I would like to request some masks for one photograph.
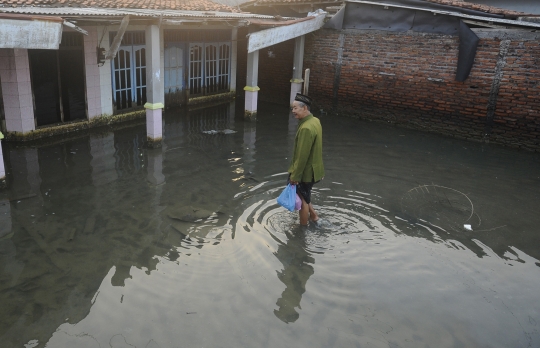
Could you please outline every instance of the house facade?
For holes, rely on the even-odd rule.
[[[187,2],[177,2],[175,8],[143,8],[152,4],[130,3],[131,8],[105,8],[109,5],[123,6],[121,3],[99,3],[100,7],[33,7],[29,0],[26,7],[1,8],[6,21],[23,23],[45,18],[60,18],[65,23],[76,23],[76,30],[63,24],[57,49],[28,48],[28,42],[20,42],[20,47],[0,48],[0,78],[2,89],[1,128],[7,140],[27,140],[86,126],[81,124],[69,127],[76,121],[111,121],[116,116],[142,111],[147,101],[147,52],[150,42],[146,31],[149,24],[157,25],[157,42],[152,43],[157,49],[164,99],[168,106],[203,102],[208,98],[230,98],[236,91],[236,28],[246,25],[250,16],[235,13],[232,8],[207,1]],[[81,1],[80,6],[89,6]],[[114,42],[114,52],[110,52]],[[122,21],[127,25],[121,28]]]
[[[69,3],[25,0],[14,6],[10,4],[0,8],[0,129],[5,141],[26,141],[146,116],[148,144],[159,147],[163,133],[162,116],[163,108],[181,105],[205,104],[233,99],[239,93],[245,96],[246,117],[255,117],[259,90],[258,82],[259,50],[286,41],[296,41],[294,54],[297,64],[302,64],[304,35],[320,28],[323,24],[324,15],[315,14],[302,18],[279,17],[241,12],[235,8],[207,1],[178,0],[170,2],[146,1],[115,2],[82,0]],[[239,30],[246,38],[242,52],[237,51]],[[245,85],[237,86],[237,75],[245,77]],[[298,90],[298,82],[290,84],[293,93]],[[239,54],[244,73],[238,73]],[[0,172],[1,179],[6,173]],[[3,160],[0,167],[4,171]]]

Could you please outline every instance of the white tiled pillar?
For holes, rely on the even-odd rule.
[[[248,54],[247,65],[247,75],[246,82],[247,86],[244,87],[245,93],[245,111],[244,116],[247,118],[255,119],[257,112],[257,107],[258,91],[261,89],[257,86],[258,80],[258,72],[259,52],[258,50]]]
[[[28,50],[24,49],[0,49],[0,76],[5,113],[6,129],[9,132],[27,133],[35,130],[35,126],[33,105],[29,63]]]
[[[232,41],[231,50],[231,66],[230,81],[230,85],[229,87],[231,92],[234,92],[236,96],[236,83],[237,67],[238,61],[237,57],[238,48],[237,39],[238,35],[236,26],[232,30],[231,37]]]
[[[88,120],[103,114],[101,104],[101,93],[100,89],[101,85],[100,78],[100,71],[98,66],[97,57],[98,33],[98,27],[85,27],[84,29],[88,31],[88,35],[83,35],[84,41],[85,70],[86,84],[87,109]]]
[[[160,28],[156,25],[149,25],[146,29],[146,72],[147,84],[146,88],[147,92],[147,102],[144,106],[146,109],[147,133],[147,139],[150,145],[157,146],[161,144],[162,136],[162,110],[164,107],[164,83],[162,74],[161,63],[160,36]]]
[[[302,78],[303,61],[304,53],[304,44],[305,40],[303,35],[299,37],[295,38],[294,58],[293,65],[293,77],[290,82],[291,82],[290,103],[291,107],[297,93],[302,93],[302,85],[304,81]]]
[[[102,66],[98,67],[99,71],[100,90],[101,110],[103,115],[113,115],[112,85],[111,60],[105,60]],[[109,50],[109,32],[106,27],[101,26],[97,28],[100,46],[106,50]]]

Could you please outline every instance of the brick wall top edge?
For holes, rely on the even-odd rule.
[[[536,32],[532,30],[514,29],[487,29],[473,28],[472,30],[479,38],[484,39],[509,40],[536,41],[540,41],[540,32]],[[431,37],[452,38],[458,36],[432,33],[417,32],[411,30],[403,32],[386,31],[382,30],[368,29],[345,29],[341,30],[329,29],[323,29],[319,32],[331,33],[329,32],[335,32],[337,36],[339,32],[348,36],[351,35],[367,35],[388,36],[399,35],[414,36]]]

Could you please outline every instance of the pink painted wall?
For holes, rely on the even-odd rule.
[[[101,102],[100,77],[100,72],[97,63],[97,55],[96,48],[98,44],[98,34],[97,27],[85,27],[84,29],[88,31],[89,35],[84,36],[85,73],[86,77],[86,91],[87,95],[88,117],[90,119],[94,118],[103,114]]]
[[[7,131],[25,133],[35,130],[34,114],[28,53],[27,49],[0,49],[0,77],[4,102],[4,106],[6,125]]]

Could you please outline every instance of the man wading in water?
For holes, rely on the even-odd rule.
[[[308,225],[308,218],[317,223],[319,218],[311,203],[311,192],[313,185],[321,180],[324,176],[324,169],[322,157],[322,128],[319,119],[313,116],[310,111],[311,102],[311,98],[298,93],[295,98],[292,108],[292,112],[295,118],[299,120],[298,128],[296,133],[292,161],[288,170],[290,183],[296,185],[296,191],[302,201],[302,207],[299,212],[300,220],[300,225]]]

